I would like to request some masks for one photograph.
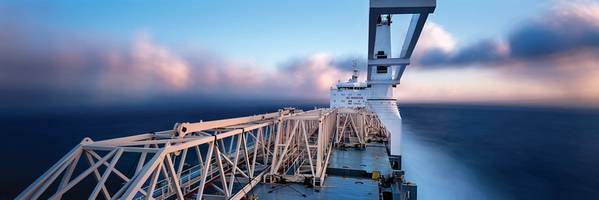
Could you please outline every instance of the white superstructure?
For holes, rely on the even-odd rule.
[[[351,78],[346,82],[338,82],[335,87],[332,87],[330,93],[330,108],[362,108],[366,107],[366,101],[368,93],[366,89],[367,89],[367,84],[364,82],[358,82],[358,70],[354,67],[353,73]]]

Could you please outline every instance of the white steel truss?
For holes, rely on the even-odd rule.
[[[145,199],[190,198],[201,199],[206,197],[228,199],[240,199],[250,192],[253,187],[261,181],[272,182],[283,179],[290,181],[308,182],[315,186],[322,186],[333,147],[339,140],[339,119],[359,121],[352,123],[353,131],[349,134],[366,136],[361,141],[380,133],[382,125],[375,115],[364,110],[340,109],[317,109],[305,112],[289,108],[273,113],[230,119],[193,123],[180,123],[172,130],[98,141],[85,138],[75,147],[17,197],[17,199],[59,199],[63,198],[114,199]]]
[[[284,117],[284,120],[279,121],[277,132],[273,145],[272,165],[269,176],[267,177],[268,181],[273,182],[282,178],[292,181],[307,181],[301,178],[308,177],[312,185],[321,186],[324,181],[329,158],[332,151],[337,109],[317,109],[302,113],[294,116]]]
[[[205,122],[176,124],[175,130],[171,130],[100,141],[96,141],[86,138],[18,196],[17,199],[60,199],[69,192],[80,194],[85,191],[88,199],[163,199],[174,196],[178,199],[193,196],[197,199],[202,199],[202,195],[218,197],[239,199],[249,190],[269,168],[267,148],[274,134],[276,121],[286,116],[292,116],[302,112],[291,109],[285,109],[275,113],[238,118]],[[92,177],[92,181],[83,181]]]
[[[339,108],[337,114],[335,139],[334,143],[336,147],[365,147],[366,143],[373,141],[382,142],[386,142],[389,135],[389,133],[382,123],[381,123],[376,114],[365,109]]]

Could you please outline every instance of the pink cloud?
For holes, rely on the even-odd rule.
[[[98,90],[102,96],[110,96],[115,94],[122,95],[126,97],[142,97],[152,93],[167,92],[174,92],[187,89],[192,83],[191,70],[187,61],[172,52],[167,48],[154,43],[149,36],[141,34],[134,40],[126,51],[116,49],[113,51],[104,52],[105,56],[100,62],[105,64],[102,68],[98,75],[98,81],[96,86],[92,85],[91,91]]]
[[[469,45],[458,45],[451,34],[435,23],[427,24],[415,52],[413,65],[405,73],[399,91],[399,96],[406,101],[443,101],[508,102],[520,102],[554,104],[565,104],[583,106],[599,106],[599,88],[598,84],[599,64],[599,2],[561,1],[544,15],[529,21],[505,38],[488,39]]]
[[[122,103],[169,98],[201,99],[206,98],[247,98],[328,99],[329,88],[339,80],[345,80],[349,75],[349,63],[339,62],[338,58],[326,53],[319,53],[289,59],[280,63],[275,69],[266,69],[254,61],[230,59],[206,49],[195,49],[196,52],[184,54],[151,38],[150,34],[137,34],[127,43],[111,41],[110,37],[92,38],[71,33],[44,31],[45,39],[35,38],[29,29],[0,22],[11,30],[10,34],[0,34],[0,70],[0,92],[7,94],[3,101],[17,103],[37,102],[41,100],[47,104],[71,101],[96,104]],[[514,46],[512,37],[490,39],[471,45],[460,45],[440,24],[428,23],[416,49],[413,63],[406,72],[397,93],[401,101],[435,101],[518,102],[597,105],[599,101],[599,56],[597,48],[588,45],[583,48],[572,48],[567,51],[552,52],[541,57],[514,56],[514,52],[523,48]],[[574,21],[586,30],[595,30],[597,15],[595,11],[599,6],[574,4],[555,14],[566,22],[551,22],[558,27]],[[534,23],[527,26],[542,29],[546,27],[543,23]],[[437,59],[434,65],[426,65],[426,59]],[[533,45],[525,48],[540,49]],[[577,40],[570,38],[574,45]]]

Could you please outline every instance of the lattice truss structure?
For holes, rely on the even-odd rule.
[[[240,199],[248,194],[259,181],[274,182],[283,179],[290,181],[309,182],[316,186],[322,186],[338,128],[339,115],[345,115],[349,111],[334,109],[317,109],[304,112],[299,110],[288,108],[272,113],[238,118],[192,123],[179,123],[171,130],[98,141],[85,138],[75,147],[19,195],[16,199],[176,199]],[[361,122],[353,125],[355,130],[363,130],[360,134],[370,135],[370,127],[380,127],[380,123],[374,114],[363,111],[357,111],[349,115],[360,117]]]
[[[303,113],[300,115],[285,117],[284,123],[279,123],[279,134],[275,135],[272,163],[269,174],[266,178],[268,182],[274,182],[283,178],[288,181],[306,181],[306,176],[313,185],[321,186],[326,174],[326,170],[333,146],[332,142],[334,135],[337,109],[329,109],[327,110],[314,110]]]
[[[380,142],[387,142],[389,135],[388,131],[381,122],[376,114],[365,109],[361,108],[356,109],[346,108],[339,108],[337,112],[335,139],[334,143],[335,147],[365,147],[366,143],[373,141]]]

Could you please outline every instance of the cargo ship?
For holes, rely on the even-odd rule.
[[[406,180],[401,165],[401,145],[402,123],[394,88],[398,87],[427,18],[436,8],[436,0],[371,0],[369,8],[368,50],[365,81],[360,81],[357,63],[350,79],[330,88],[330,107],[304,111],[293,108],[285,108],[269,113],[220,120],[176,123],[172,129],[97,141],[86,137],[23,191],[16,199],[250,199],[393,199],[412,200],[417,199],[417,185]],[[391,54],[391,25],[395,15],[411,15],[408,28],[399,53]]]

